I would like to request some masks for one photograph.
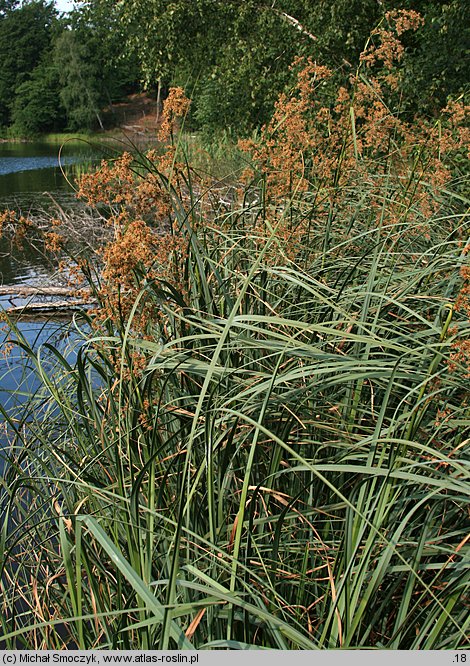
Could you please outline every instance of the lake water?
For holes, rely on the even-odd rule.
[[[73,200],[73,191],[65,178],[61,169],[73,176],[71,165],[87,162],[97,157],[97,148],[84,141],[68,141],[63,144],[51,142],[6,142],[0,143],[0,208],[20,206],[24,210],[39,208],[51,205],[51,196],[60,203],[70,204]]]
[[[0,211],[7,209],[19,211],[23,214],[33,214],[44,209],[52,211],[59,206],[66,209],[77,204],[74,189],[69,182],[73,183],[77,169],[90,164],[97,156],[97,149],[85,141],[69,141],[61,147],[61,143],[31,142],[0,142]],[[45,279],[50,273],[52,268],[49,259],[34,247],[26,246],[23,251],[10,252],[9,243],[4,239],[0,239],[0,284],[11,284],[18,283],[33,284]]]
[[[72,183],[77,169],[89,167],[93,161],[100,158],[100,153],[96,148],[82,141],[73,141],[65,144],[60,152],[60,143],[32,142],[28,143],[0,142],[0,211],[11,209],[27,214],[46,210],[52,212],[57,205],[64,209],[77,205],[74,190],[64,176],[64,172]],[[7,239],[1,238],[0,243],[0,285],[21,284],[52,285],[55,267],[39,248],[26,245],[22,250],[12,249]],[[0,355],[0,405],[11,413],[15,412],[21,419],[21,407],[27,394],[36,389],[34,374],[24,352],[15,346],[10,354]],[[64,351],[73,347],[76,337],[63,323],[51,321],[47,322],[25,322],[18,325],[19,330],[29,344],[37,348],[47,342]],[[6,351],[8,331],[4,330],[0,334],[0,353]],[[0,310],[7,308],[10,304],[8,297],[0,296]],[[0,449],[8,439],[2,429],[0,416]],[[2,457],[0,453],[0,475],[2,470]]]

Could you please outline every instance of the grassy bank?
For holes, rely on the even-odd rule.
[[[203,649],[225,648],[326,649],[337,648],[468,649],[468,551],[469,331],[468,202],[455,156],[461,152],[459,127],[419,128],[398,123],[390,111],[378,113],[373,85],[338,109],[333,131],[325,134],[325,109],[307,103],[313,63],[303,63],[296,93],[279,101],[273,121],[256,144],[244,145],[251,170],[226,190],[191,168],[174,139],[177,119],[187,112],[188,102],[178,90],[171,93],[159,137],[168,144],[166,154],[125,155],[81,179],[81,195],[115,231],[97,258],[79,265],[100,303],[73,364],[55,350],[25,348],[42,383],[20,418],[8,415],[0,540],[2,642],[8,647]],[[376,113],[361,124],[356,117],[367,102]],[[315,80],[327,75],[316,69]]]

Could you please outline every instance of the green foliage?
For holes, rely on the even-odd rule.
[[[230,42],[220,46],[220,50],[211,67],[201,71],[192,94],[195,101],[194,116],[208,137],[215,131],[219,134],[227,129],[237,134],[246,135],[254,128],[267,122],[272,112],[277,94],[285,88],[291,78],[289,66],[296,56],[305,51],[305,46],[295,30],[278,15],[268,9],[260,10],[245,3],[243,10],[237,8],[232,18]],[[184,85],[184,78],[179,76],[177,80]],[[186,81],[191,79],[189,72]]]
[[[408,52],[405,64],[405,77],[407,85],[405,101],[413,112],[418,112],[436,116],[446,104],[449,97],[456,99],[460,94],[468,94],[469,88],[468,74],[470,50],[470,8],[468,3],[456,0],[443,3],[430,2],[426,4],[425,14],[426,20]]]
[[[71,26],[61,32],[55,42],[54,61],[60,74],[60,99],[66,110],[68,127],[74,130],[102,128],[101,112],[102,108],[120,99],[135,88],[135,82],[138,77],[135,60],[132,56],[127,58],[123,57],[122,48],[122,33],[112,17],[112,13],[104,16],[99,14],[90,17],[85,13],[74,12],[71,17]]]
[[[95,63],[95,69],[92,73],[93,79],[97,81],[97,86],[101,91],[102,101],[106,103],[113,101],[119,101],[125,94],[135,91],[140,75],[135,55],[127,53],[124,47],[126,39],[122,26],[116,18],[116,12],[112,10],[104,12],[97,11],[92,14],[83,9],[71,13],[70,18],[71,27],[82,47],[82,57]]]
[[[86,43],[81,42],[73,30],[65,30],[55,42],[55,61],[59,69],[60,89],[60,99],[66,111],[68,123],[71,130],[89,129],[98,123],[102,127],[100,115],[100,106],[101,96],[98,77],[99,63],[91,58]]]
[[[384,19],[387,11],[403,7],[419,11],[426,20],[417,35],[407,38],[402,74],[404,95],[401,106],[411,114],[436,115],[450,97],[455,98],[467,92],[468,51],[470,19],[468,5],[464,0],[452,0],[442,3],[431,0],[337,0],[333,1],[283,0],[273,3],[268,0],[179,0],[169,3],[163,0],[116,2],[112,0],[81,0],[68,20],[76,39],[71,51],[72,38],[58,34],[68,32],[66,21],[58,22],[52,3],[45,0],[31,0],[20,6],[13,0],[4,1],[0,6],[0,58],[3,64],[0,74],[0,126],[10,124],[16,90],[30,79],[35,90],[29,96],[38,99],[38,76],[33,79],[31,73],[51,47],[52,32],[59,36],[59,50],[68,54],[63,64],[57,51],[57,65],[64,65],[62,102],[67,110],[69,128],[100,126],[100,109],[136,90],[140,82],[153,91],[159,81],[165,87],[182,84],[194,101],[191,122],[211,140],[227,132],[233,135],[247,135],[267,121],[273,110],[274,102],[281,91],[288,90],[293,80],[289,67],[296,56],[311,56],[336,70],[339,79],[353,72],[371,30]]]
[[[134,58],[122,58],[122,37],[108,19],[88,24],[83,16],[74,15],[72,31],[65,20],[58,20],[54,4],[45,0],[30,0],[19,7],[15,2],[4,3],[0,7],[0,58],[2,65],[0,72],[0,126],[7,126],[13,123],[12,132],[27,135],[61,129],[67,125],[72,129],[90,128],[100,126],[100,109],[134,89],[138,75]]]
[[[60,101],[60,88],[59,71],[55,65],[51,63],[50,53],[49,57],[34,69],[29,79],[17,88],[12,110],[12,132],[20,136],[33,136],[41,133],[59,130],[65,126],[65,111]]]
[[[4,18],[7,15],[13,10],[17,8],[19,4],[19,0],[0,0],[0,18]]]
[[[120,27],[129,53],[133,53],[138,57],[145,82],[150,86],[161,80],[174,85],[184,85],[194,101],[195,119],[208,133],[230,131],[244,134],[255,125],[265,122],[272,110],[274,100],[289,80],[289,66],[295,56],[305,52],[306,46],[313,39],[297,20],[268,2],[253,2],[198,0],[194,2],[182,0],[170,4],[156,0],[148,3],[128,2],[117,5],[107,0],[89,0],[81,4],[86,17],[101,16],[107,9]],[[294,3],[301,17],[309,3],[304,0]],[[292,3],[284,3],[289,11],[293,10]]]
[[[13,3],[4,16],[0,16],[0,61],[2,65],[0,69],[0,126],[9,124],[11,119],[11,112],[14,102],[16,91],[22,84],[28,81],[33,71],[40,63],[46,52],[50,49],[57,13],[52,2],[44,0],[32,0],[17,8]]]
[[[266,121],[272,112],[275,98],[293,82],[288,68],[296,56],[309,55],[338,71],[338,78],[354,71],[371,30],[383,20],[387,11],[403,7],[421,12],[426,23],[417,36],[408,40],[404,71],[406,96],[401,103],[411,113],[434,113],[444,106],[449,95],[456,97],[465,90],[468,65],[468,2],[453,0],[446,4],[417,0],[365,0],[343,0],[311,2],[307,0],[284,0],[274,3],[263,0],[240,1],[184,0],[170,3],[159,1],[117,3],[107,0],[87,0],[80,3],[80,13],[89,21],[98,23],[108,16],[127,51],[138,59],[144,80],[151,88],[159,79],[170,85],[183,85],[193,100],[193,118],[210,138],[229,130],[232,134],[245,135]]]

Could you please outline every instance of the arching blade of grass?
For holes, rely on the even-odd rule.
[[[157,622],[163,622],[164,618],[164,609],[142,580],[138,577],[135,571],[125,559],[122,554],[115,545],[109,538],[96,520],[91,517],[84,517],[80,519],[95,538],[108,554],[115,565],[125,577],[135,591],[138,597],[155,616]],[[170,627],[170,635],[175,644],[178,649],[194,649],[193,645],[187,640],[182,630],[178,626],[176,622],[172,621]]]

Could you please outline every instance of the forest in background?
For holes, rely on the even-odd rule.
[[[289,66],[297,56],[309,56],[334,70],[338,81],[353,74],[369,35],[390,9],[418,10],[425,20],[417,32],[404,37],[405,54],[400,64],[400,110],[410,115],[436,116],[450,98],[455,99],[467,92],[466,67],[468,56],[470,9],[465,0],[453,0],[444,3],[431,0],[323,0],[313,3],[309,0],[224,0],[179,0],[169,3],[162,0],[116,2],[112,0],[81,0],[70,15],[60,15],[52,2],[45,0],[0,0],[0,136],[31,136],[54,131],[98,130],[103,127],[102,110],[132,93],[146,90],[155,96],[166,93],[170,86],[181,85],[193,101],[188,122],[212,141],[221,135],[246,136],[269,120],[280,92],[291,90],[296,78]],[[325,104],[331,103],[331,90],[324,88]],[[393,105],[397,100],[385,100]]]

